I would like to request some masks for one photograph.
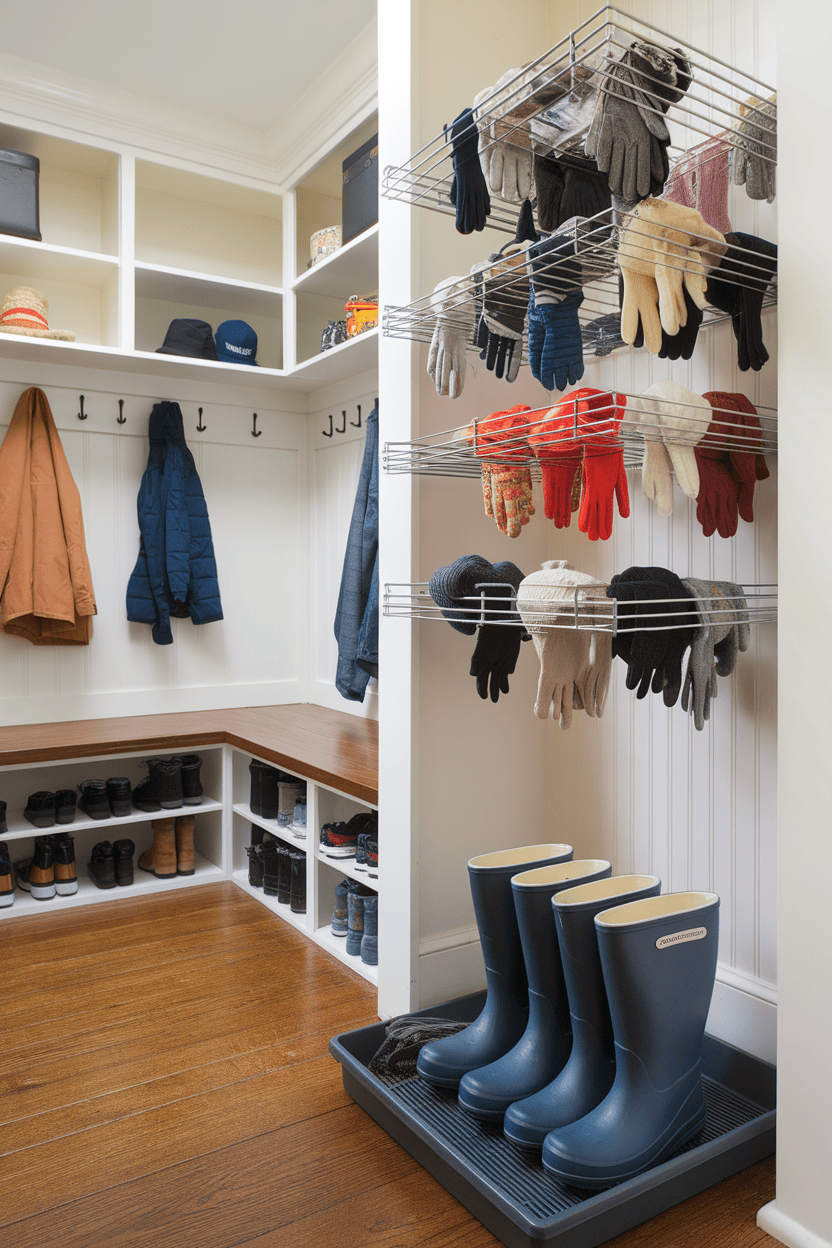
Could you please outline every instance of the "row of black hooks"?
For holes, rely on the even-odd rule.
[[[85,395],[79,395],[79,405],[80,409],[77,415],[79,420],[83,421],[88,419],[89,412],[85,410]],[[124,400],[119,398],[118,403],[119,413],[116,419],[117,424],[122,425],[127,422],[127,417],[123,415]],[[195,429],[199,432],[205,432],[208,427],[203,422],[203,407],[198,407],[198,423]],[[262,436],[263,431],[257,429],[257,423],[258,415],[255,411],[253,418],[252,436],[256,438]],[[359,425],[360,423],[360,407],[359,409]]]
[[[346,410],[342,409],[340,427],[335,427],[333,415],[329,413],[329,430],[322,431],[322,436],[331,437],[335,434],[343,434],[346,432],[347,422],[346,418],[347,414]],[[356,428],[362,428],[361,404],[357,404],[358,421],[349,421],[350,426]],[[375,398],[376,410],[378,406],[378,398]]]

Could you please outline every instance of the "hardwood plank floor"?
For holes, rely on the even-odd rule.
[[[0,1241],[27,1248],[190,1248],[486,1248],[499,1242],[356,1105],[343,1090],[340,1068],[327,1054],[329,1036],[375,1021],[376,991],[230,883],[104,903],[58,916],[21,918],[0,927],[4,990],[0,1051]],[[769,1239],[755,1226],[756,1209],[774,1196],[774,1164],[770,1159],[616,1239],[615,1248],[754,1248]]]

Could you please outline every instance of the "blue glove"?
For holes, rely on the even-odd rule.
[[[581,287],[583,279],[580,261],[575,256],[575,239],[572,233],[566,231],[563,235],[554,234],[532,244],[528,251],[531,282],[537,304],[558,302]]]
[[[560,302],[540,305],[530,304],[528,320],[528,352],[532,375],[548,390],[558,389],[562,391],[578,382],[584,374],[582,338],[578,312],[584,298],[582,290],[575,290]]]

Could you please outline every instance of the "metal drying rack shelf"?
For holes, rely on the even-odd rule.
[[[558,418],[549,418],[553,408],[548,406],[521,413],[527,428],[500,433],[489,432],[490,418],[474,422],[464,429],[448,430],[413,441],[384,443],[381,466],[389,473],[463,478],[480,476],[483,464],[530,468],[533,478],[540,481],[540,463],[548,451],[566,453],[565,444],[591,444],[586,453],[606,453],[621,446],[626,467],[640,467],[646,439],[676,446],[697,446],[707,434],[707,449],[762,454],[776,453],[777,445],[776,409],[757,406],[760,429],[740,423],[737,411],[711,406],[707,411],[695,404],[672,402],[656,397],[615,392],[607,405],[590,412],[580,410],[580,399],[563,399],[557,404]],[[688,428],[674,428],[670,422],[681,414]],[[719,431],[706,433],[712,421],[719,421]],[[533,452],[527,438],[529,432],[535,440],[537,455]]]
[[[547,289],[555,288],[562,298],[578,288],[583,290],[584,300],[578,314],[585,356],[596,355],[599,343],[591,322],[619,311],[618,228],[609,209],[591,218],[575,218],[556,232],[571,253],[543,262],[535,261],[534,278],[546,277]],[[444,301],[439,318],[443,325],[467,334],[467,352],[479,352],[476,337],[481,301],[482,274],[488,272],[488,291],[524,311],[529,301],[528,261],[522,252],[503,259],[478,264],[467,278],[453,284],[453,294]],[[432,293],[405,305],[386,305],[382,322],[384,336],[429,343],[438,321]],[[723,282],[762,292],[764,309],[777,303],[777,277],[761,265],[759,253],[735,245],[731,251],[743,265],[744,274],[728,277],[720,271]],[[702,273],[702,255],[694,245],[673,244],[673,255],[667,254],[665,267],[674,271]],[[656,236],[632,223],[627,229],[627,252],[632,258],[652,257],[651,244]],[[731,318],[709,305],[704,310],[702,327]],[[625,347],[619,340],[616,346],[608,345],[606,351]],[[524,337],[523,363],[527,362]],[[713,243],[712,239],[701,236],[704,242]]]
[[[671,140],[669,152],[678,159],[700,141],[719,138],[734,148],[741,145],[735,129],[742,118],[741,107],[756,121],[762,157],[776,164],[775,125],[755,108],[774,94],[773,87],[653,25],[609,5],[602,8],[479,103],[476,111],[481,151],[498,142],[568,157],[571,152],[582,157],[585,131],[565,141],[546,124],[546,108],[578,87],[597,91],[604,75],[615,79],[615,63],[634,39],[646,39],[683,52],[691,64],[693,78],[682,99],[666,108],[655,93],[646,92],[668,125]],[[446,127],[401,165],[384,167],[381,192],[383,196],[451,215],[456,211],[448,198],[453,178],[452,151]],[[518,205],[492,194],[489,227],[513,234],[516,226]],[[771,134],[770,154],[761,149],[769,146],[764,135]]]
[[[726,607],[724,596],[718,594],[710,597],[638,600],[638,617],[627,613],[635,604],[604,596],[605,585],[577,587],[548,611],[539,600],[512,593],[508,598],[491,591],[500,590],[505,595],[506,586],[484,583],[476,585],[476,594],[455,599],[453,609],[441,609],[430,596],[428,583],[385,583],[382,608],[385,617],[463,622],[477,629],[486,624],[527,628],[517,613],[518,597],[528,621],[533,613],[534,619],[529,625],[534,631],[562,629],[620,634],[653,627],[669,631],[692,627],[690,611],[697,601],[705,605],[712,623],[727,622],[751,625],[777,622],[777,585],[771,583],[739,585],[746,603],[742,610]],[[666,609],[678,605],[680,616],[671,616],[678,623],[669,623]],[[646,609],[652,606],[659,608],[655,613]],[[688,618],[680,617],[683,610]]]

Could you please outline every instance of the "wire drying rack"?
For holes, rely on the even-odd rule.
[[[669,128],[671,158],[678,158],[699,141],[720,138],[733,147],[743,146],[735,128],[744,117],[754,123],[760,158],[776,163],[775,122],[757,108],[774,94],[773,87],[655,26],[607,4],[544,53],[477,102],[475,125],[481,152],[496,142],[551,153],[568,162],[571,154],[582,158],[586,129],[561,130],[563,103],[580,96],[590,101],[606,77],[607,94],[615,94],[616,62],[635,39],[645,39],[684,53],[691,65],[693,79],[681,100],[668,106],[655,92],[645,91],[655,113],[660,113]],[[382,195],[453,216],[455,211],[449,197],[453,175],[450,136],[446,127],[401,165],[384,167]],[[517,205],[492,194],[488,225],[513,234],[516,226]]]
[[[667,630],[696,627],[702,622],[696,608],[700,603],[707,612],[712,624],[731,623],[746,625],[777,623],[777,585],[769,583],[739,585],[745,602],[741,610],[727,604],[723,594],[675,599],[644,599],[638,601],[638,616],[631,614],[634,603],[605,597],[605,584],[571,588],[568,597],[546,604],[535,598],[524,598],[523,588],[506,596],[506,585],[483,583],[475,585],[476,593],[455,599],[453,609],[441,609],[431,597],[427,583],[385,583],[382,608],[384,616],[463,623],[477,630],[486,624],[522,628],[533,631],[564,629],[618,634],[653,628]],[[678,607],[678,613],[667,614],[668,607]],[[518,603],[526,621],[518,613]]]
[[[457,477],[480,477],[483,464],[529,468],[533,479],[541,480],[541,460],[570,452],[607,454],[619,448],[623,451],[625,467],[640,467],[646,441],[659,441],[673,447],[704,445],[710,450],[768,455],[777,451],[777,409],[758,405],[759,427],[745,424],[734,409],[675,402],[658,397],[617,392],[595,397],[596,406],[588,412],[577,391],[554,407],[534,408],[515,417],[524,424],[508,430],[495,430],[494,417],[487,417],[462,429],[448,430],[412,441],[384,443],[381,466],[389,473]]]
[[[586,357],[625,347],[614,326],[606,325],[603,333],[595,321],[619,312],[619,228],[610,209],[589,218],[574,218],[557,231],[559,254],[550,259],[534,261],[534,278],[563,297],[580,288],[584,297],[578,315]],[[481,350],[476,340],[482,301],[482,284],[485,279],[491,297],[497,296],[522,315],[528,305],[530,260],[524,252],[483,262],[447,288],[402,305],[386,305],[383,315],[383,336],[430,343],[437,322],[466,336],[466,348],[469,353]],[[743,269],[731,275],[720,269],[720,279],[727,284],[751,289],[762,294],[764,308],[777,304],[777,277],[761,264],[758,252],[732,245],[732,255]],[[702,274],[703,256],[696,243],[674,243],[664,257],[666,269],[684,273]],[[656,235],[631,218],[627,230],[626,254],[635,261],[656,258],[652,248]],[[728,315],[709,305],[703,311],[702,327],[728,319]],[[689,235],[706,244],[713,244],[711,237]],[[527,362],[525,335],[523,362]]]

